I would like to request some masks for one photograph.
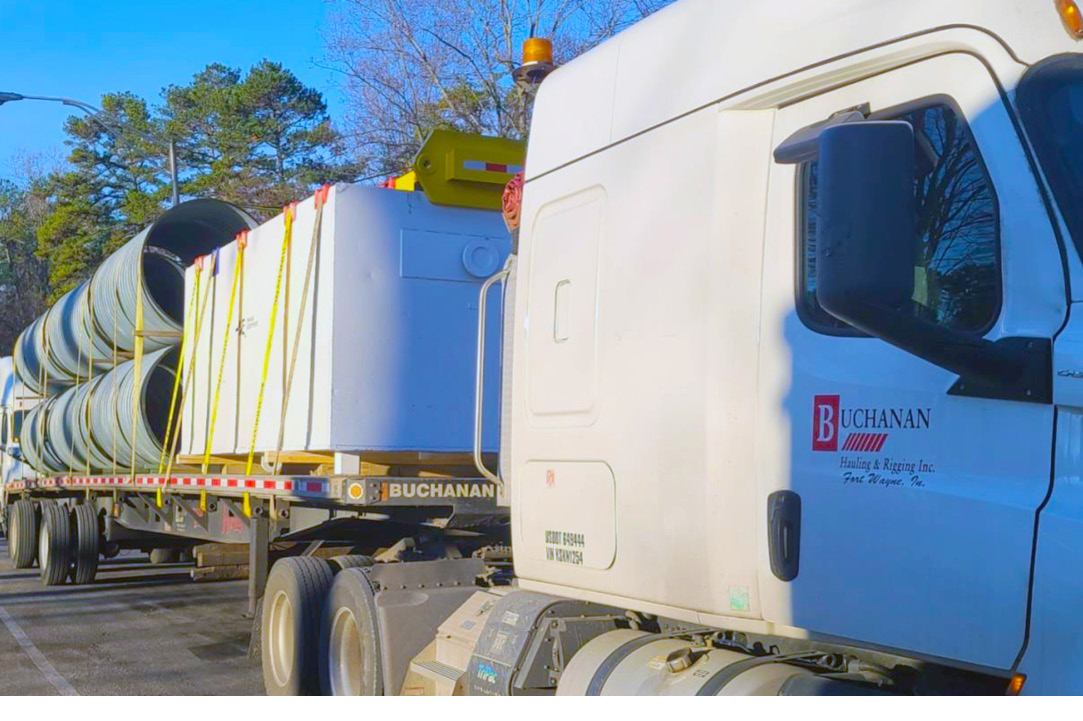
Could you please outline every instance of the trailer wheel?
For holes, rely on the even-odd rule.
[[[38,556],[41,579],[45,586],[61,585],[68,576],[72,561],[73,543],[69,513],[63,506],[53,503],[43,505],[41,526],[39,534]]]
[[[261,632],[262,666],[265,689],[270,696],[317,695],[320,687],[318,653],[320,646],[319,633],[322,608],[334,577],[329,566],[324,560],[310,557],[292,557],[281,559],[273,566],[264,593]]]
[[[343,570],[350,568],[366,567],[374,565],[375,561],[371,556],[357,555],[342,555],[329,558],[328,562],[333,573],[337,574]]]
[[[92,583],[96,575],[98,565],[100,538],[97,513],[95,506],[88,504],[79,504],[73,510],[71,515],[74,525],[75,545],[74,549],[75,555],[72,576],[73,583],[80,585]]]
[[[11,510],[9,534],[9,554],[15,568],[29,568],[33,566],[37,553],[38,530],[39,522],[37,511],[33,502],[28,500],[20,500],[14,504]]]
[[[363,572],[357,567],[344,569],[337,575],[325,605],[321,622],[320,645],[321,677],[325,694],[337,696],[375,696],[383,694],[383,677],[376,623],[375,591]]]

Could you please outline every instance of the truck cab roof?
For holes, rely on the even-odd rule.
[[[740,109],[777,107],[791,99],[784,95],[758,97],[754,91],[790,76],[816,75],[821,83],[843,84],[854,79],[855,56],[863,51],[910,40],[897,64],[950,52],[965,52],[984,58],[983,49],[991,43],[1002,46],[1021,67],[1060,53],[1077,52],[1080,47],[1063,26],[1054,3],[1011,0],[828,0],[812,3],[802,0],[754,3],[743,0],[682,0],[642,21],[558,69],[541,88],[533,122],[527,169],[528,180],[675,118],[716,103],[741,98]]]

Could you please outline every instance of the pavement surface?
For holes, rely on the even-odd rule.
[[[6,539],[0,538],[0,695],[263,695],[260,663],[247,657],[252,622],[242,616],[246,608],[247,581],[191,582],[187,564],[150,565],[145,554],[126,552],[101,564],[95,583],[85,586],[42,587],[37,568],[14,570],[8,555]]]

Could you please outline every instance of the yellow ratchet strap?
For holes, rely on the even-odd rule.
[[[283,210],[285,228],[273,299],[266,347],[257,399],[256,413],[254,422],[250,447],[247,458],[245,474],[250,474],[252,469],[261,412],[272,349],[274,333],[286,259],[289,253],[291,243],[293,223],[296,216],[296,204],[288,204]]]
[[[184,406],[193,379],[199,340],[207,306],[214,284],[208,280],[202,299],[197,309],[197,317],[194,335],[191,340],[192,353],[187,372],[182,383],[179,405]],[[171,476],[181,424],[177,423],[173,428],[172,436],[169,440],[168,461],[165,475],[167,479]],[[197,273],[202,273],[204,260],[208,261],[208,266],[213,277],[217,261],[217,254],[213,253],[196,260]]]
[[[191,319],[196,322],[193,314],[199,294],[201,281],[201,273],[197,271],[195,277],[193,291],[185,317],[186,321],[183,330],[180,351],[175,370],[175,376],[171,396],[166,432],[163,439],[158,472],[163,473],[166,467],[166,461],[168,441],[171,437],[174,419],[176,412],[184,359],[186,355],[189,341],[189,324],[186,319]]]
[[[301,338],[305,312],[321,235],[324,209],[329,197],[331,186],[325,185],[313,196],[316,212],[306,269],[293,345],[284,387],[278,433],[275,450],[275,462],[271,475],[278,475],[282,465],[281,458],[288,408]]]
[[[248,231],[244,230],[236,236],[237,254],[232,281],[226,321],[224,327],[224,339],[212,404],[212,409],[209,429],[205,444],[205,451],[202,466],[202,472],[207,473],[209,467],[212,447],[215,432],[220,396],[220,392],[230,337],[232,333],[232,323],[239,278],[243,272],[244,262],[244,254],[248,241]]]
[[[136,476],[136,465],[138,438],[139,394],[142,381],[142,364],[144,348],[144,339],[143,332],[144,328],[143,279],[143,268],[142,255],[138,260],[136,299],[136,316],[134,346],[134,380],[131,399],[132,407],[130,473],[133,484]]]

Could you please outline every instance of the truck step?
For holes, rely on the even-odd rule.
[[[457,681],[465,671],[435,660],[423,660],[413,662],[415,669],[434,680],[445,679],[451,681]]]

